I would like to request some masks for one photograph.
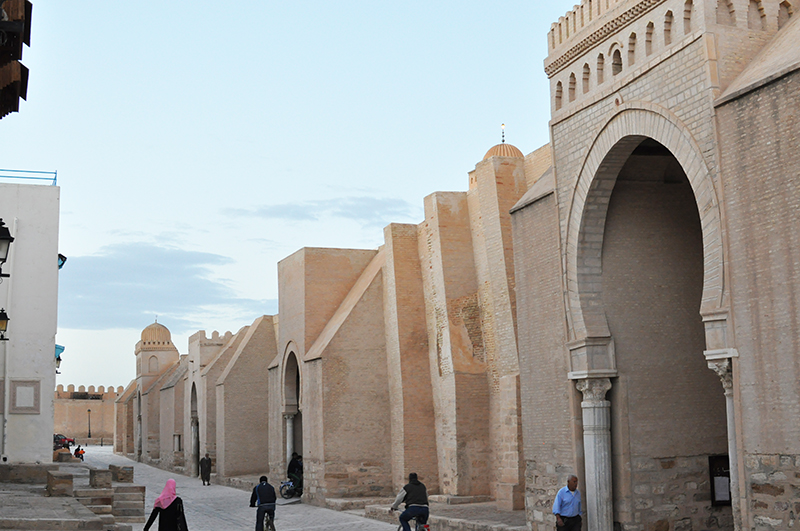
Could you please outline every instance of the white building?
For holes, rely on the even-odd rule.
[[[5,341],[0,341],[0,410],[3,414],[1,449],[2,462],[11,463],[52,462],[53,408],[53,391],[55,387],[55,338],[57,321],[59,203],[60,189],[56,186],[0,184],[0,216],[14,237],[6,263],[2,267],[2,273],[11,275],[0,282],[0,305],[7,313],[9,318]]]

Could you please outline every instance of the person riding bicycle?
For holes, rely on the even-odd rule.
[[[295,489],[302,489],[303,485],[303,467],[302,456],[293,451],[292,456],[287,468],[287,477],[294,482]]]
[[[277,498],[274,487],[268,483],[268,478],[262,475],[259,480],[260,482],[253,490],[250,501],[250,507],[257,507],[257,518],[255,531],[263,531],[265,515],[269,515],[268,526],[272,531],[275,531],[274,523],[276,502]]]
[[[399,519],[404,531],[410,531],[409,519],[416,518],[419,524],[425,524],[429,516],[429,510],[427,492],[425,485],[418,480],[418,474],[411,472],[408,479],[409,483],[402,488],[391,507],[391,511],[397,510],[401,503],[405,502],[406,509],[400,514]]]

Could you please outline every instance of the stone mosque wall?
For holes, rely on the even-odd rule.
[[[793,0],[584,0],[551,27],[545,71],[551,80],[551,144],[526,155],[507,143],[497,145],[467,174],[466,191],[436,192],[424,198],[425,218],[418,224],[391,224],[384,229],[384,245],[374,250],[303,248],[278,263],[279,316],[261,316],[235,334],[194,334],[187,355],[179,357],[164,326],[155,323],[144,330],[137,348],[137,379],[116,398],[115,450],[161,467],[196,475],[199,456],[207,452],[214,458],[214,480],[267,473],[273,481],[284,478],[292,451],[304,455],[305,501],[321,505],[337,499],[391,496],[414,470],[438,500],[457,503],[493,500],[500,510],[524,509],[532,531],[553,530],[552,499],[571,473],[579,476],[589,531],[682,531],[789,528],[799,513],[800,446],[797,308],[798,169],[800,33]]]

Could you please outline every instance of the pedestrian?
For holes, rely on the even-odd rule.
[[[400,504],[405,502],[406,510],[400,514],[399,519],[404,531],[410,531],[409,519],[416,518],[418,523],[422,525],[426,524],[429,516],[429,509],[426,486],[419,481],[417,473],[411,472],[408,477],[409,483],[403,487],[397,496],[390,510],[393,511],[398,509]]]
[[[204,458],[200,459],[199,463],[200,471],[201,478],[204,486],[206,485],[210,485],[210,478],[212,463],[208,453],[206,453]]]
[[[74,456],[82,461],[84,461],[84,456],[85,452],[79,444],[74,452]]]
[[[555,498],[552,512],[556,515],[557,531],[580,531],[582,522],[581,515],[581,497],[580,493],[577,489],[578,483],[578,479],[574,474],[568,477],[567,485],[559,490]]]
[[[148,531],[158,515],[158,531],[188,531],[182,500],[176,493],[176,483],[174,479],[168,479],[164,488],[160,495],[155,501],[153,510],[142,531]]]
[[[292,458],[289,463],[287,469],[287,477],[293,481],[296,490],[302,489],[303,485],[303,469],[302,456],[293,451]]]
[[[257,518],[255,527],[255,531],[264,531],[264,522],[265,516],[268,516],[267,527],[270,531],[275,531],[274,523],[276,502],[277,498],[274,487],[268,483],[268,478],[265,476],[260,476],[259,483],[253,490],[250,501],[250,507],[257,507]]]

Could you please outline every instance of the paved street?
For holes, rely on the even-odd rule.
[[[249,493],[233,488],[215,485],[203,486],[199,478],[190,478],[132,461],[124,457],[113,454],[111,446],[94,446],[86,448],[85,461],[92,466],[106,468],[109,464],[134,466],[134,483],[146,486],[146,510],[148,517],[155,500],[170,477],[176,480],[178,493],[184,503],[189,531],[225,531],[254,529],[255,519],[255,509],[249,507]],[[396,526],[349,514],[299,503],[279,505],[276,511],[276,527],[278,531],[289,531],[322,529],[334,531],[341,530],[374,531],[396,531]],[[133,524],[134,531],[142,531],[144,524]]]

